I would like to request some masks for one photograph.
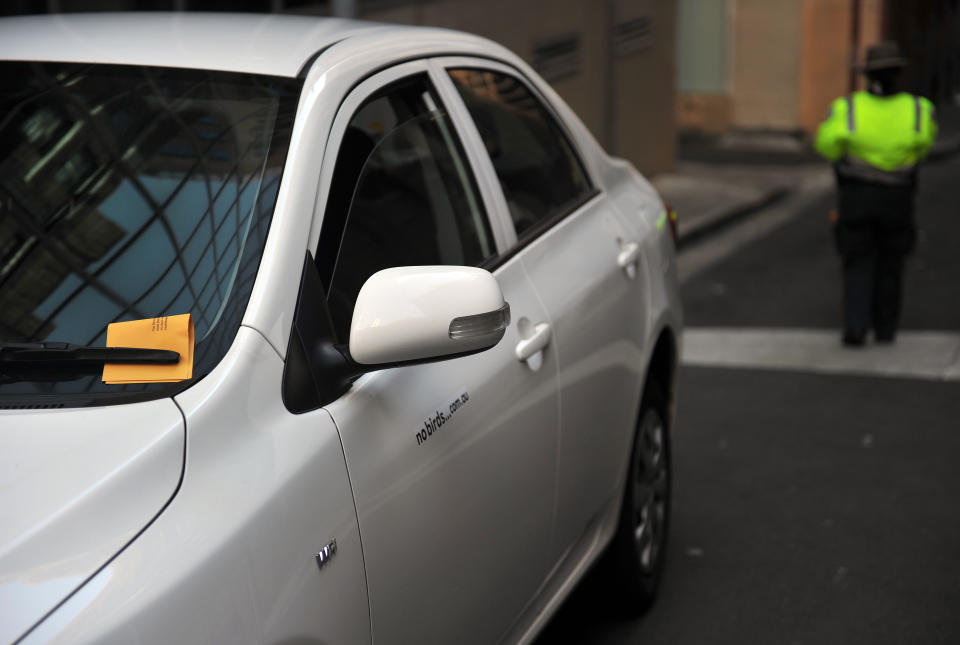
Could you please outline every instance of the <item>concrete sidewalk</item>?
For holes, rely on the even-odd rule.
[[[785,166],[765,165],[721,164],[694,162],[679,162],[675,172],[658,175],[651,180],[661,196],[678,214],[679,244],[684,246],[733,223],[740,218],[772,205],[784,198],[813,177],[823,174],[824,164],[810,164]]]
[[[701,137],[681,139],[679,155],[681,159],[673,172],[660,174],[652,178],[652,182],[664,200],[678,212],[679,246],[685,246],[726,227],[744,217],[774,204],[820,179],[827,168],[826,162],[818,159],[809,142],[791,133],[749,132],[734,131],[712,139]],[[931,161],[960,152],[960,105],[946,105],[939,110],[940,133],[930,155]]]
[[[683,364],[699,366],[779,370],[951,381],[960,380],[960,334],[937,331],[906,331],[899,333],[896,344],[878,345],[873,344],[862,348],[841,348],[839,333],[834,330],[821,329],[749,328],[692,328],[684,331]]]

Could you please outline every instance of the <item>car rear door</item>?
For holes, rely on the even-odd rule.
[[[348,393],[327,407],[339,430],[357,507],[370,600],[373,642],[378,643],[489,643],[499,641],[546,578],[553,505],[558,417],[555,356],[536,347],[518,359],[517,348],[547,318],[517,258],[500,263],[494,271],[514,319],[498,346],[475,355],[422,365],[382,370],[359,378]],[[471,168],[479,150],[465,148],[437,93],[429,62],[415,61],[378,73],[359,84],[344,100],[333,127],[324,164],[336,164],[327,191],[316,259],[339,338],[344,342],[358,289],[370,274],[388,266],[442,264],[493,266],[510,241],[501,222],[488,216],[491,206]]]
[[[647,277],[640,256],[639,240],[627,230],[588,169],[565,125],[533,83],[512,67],[481,59],[452,58],[441,61],[477,127],[495,172],[517,236],[515,251],[549,314],[552,344],[559,363],[561,418],[557,487],[557,512],[551,560],[562,560],[557,570],[560,575],[574,567],[595,539],[604,511],[613,512],[637,414],[646,319],[644,306]]]

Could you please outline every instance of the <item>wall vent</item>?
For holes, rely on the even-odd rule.
[[[617,23],[614,28],[613,38],[616,55],[625,55],[651,48],[654,44],[653,23],[649,16],[644,15],[633,19]]]
[[[545,80],[552,81],[568,76],[579,73],[582,67],[581,38],[577,33],[541,41],[534,44],[532,62],[534,68]]]

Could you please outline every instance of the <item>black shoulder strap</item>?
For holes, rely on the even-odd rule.
[[[922,104],[919,96],[914,96],[915,108],[915,132],[920,133],[922,126]]]

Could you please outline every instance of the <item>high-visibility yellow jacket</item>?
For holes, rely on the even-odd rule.
[[[932,103],[925,98],[904,93],[888,96],[878,96],[862,90],[848,96],[839,98],[832,103],[829,116],[819,127],[815,143],[818,152],[832,162],[837,162],[840,173],[885,183],[900,183],[913,174],[914,167],[928,152],[936,136],[937,130]]]

